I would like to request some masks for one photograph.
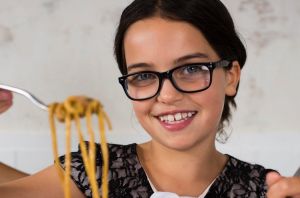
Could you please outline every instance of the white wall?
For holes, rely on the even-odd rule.
[[[149,138],[139,126],[133,115],[129,101],[125,97],[117,81],[119,74],[112,54],[113,50],[112,46],[114,33],[121,10],[128,4],[129,0],[116,0],[112,1],[96,0],[29,0],[25,1],[9,0],[0,0],[0,82],[29,90],[41,99],[47,103],[64,100],[67,96],[82,94],[98,98],[102,101],[113,123],[114,129],[108,136],[111,142],[126,143],[135,141],[141,142]],[[224,0],[234,18],[238,29],[246,43],[249,58],[243,70],[242,79],[239,94],[237,98],[238,108],[234,115],[232,126],[232,135],[227,144],[217,146],[223,151],[245,160],[262,164],[268,167],[277,169],[284,174],[291,175],[300,164],[300,132],[298,111],[300,110],[299,72],[298,60],[300,52],[299,26],[300,8],[300,1],[294,0],[243,0],[239,1],[229,0]],[[34,172],[52,163],[52,157],[47,113],[37,108],[24,98],[16,95],[13,108],[0,118],[0,160],[28,172]],[[63,145],[63,128],[59,125],[61,148]]]

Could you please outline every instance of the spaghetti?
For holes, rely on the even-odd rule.
[[[49,118],[51,130],[52,141],[55,164],[60,178],[63,184],[65,198],[71,198],[70,185],[71,161],[71,124],[74,120],[78,138],[84,165],[92,190],[92,198],[100,198],[96,177],[95,156],[96,158],[95,138],[92,123],[92,114],[96,114],[98,118],[98,122],[100,133],[102,157],[103,158],[102,175],[102,184],[101,188],[102,192],[102,198],[108,198],[108,168],[109,162],[108,149],[105,134],[105,123],[111,130],[111,123],[106,113],[104,112],[102,104],[98,101],[94,99],[81,96],[73,96],[68,98],[62,103],[54,103],[49,106]],[[55,118],[62,122],[65,122],[66,130],[66,145],[65,168],[65,172],[63,172],[59,164],[58,154],[57,135],[55,123]],[[86,144],[84,143],[83,132],[82,133],[80,118],[82,118],[86,116],[87,129],[89,136],[89,145],[87,150]]]

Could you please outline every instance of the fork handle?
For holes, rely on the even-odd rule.
[[[44,103],[29,92],[22,89],[17,88],[15,87],[2,84],[0,84],[0,89],[8,90],[9,91],[25,96],[27,98],[33,103],[40,108],[46,111],[48,111],[48,106],[44,104]]]

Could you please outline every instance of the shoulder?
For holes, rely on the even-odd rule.
[[[112,161],[124,158],[128,159],[129,158],[133,158],[137,159],[136,144],[134,143],[132,144],[125,145],[115,144],[108,144],[108,146],[110,158]],[[99,152],[96,152],[100,155],[101,155],[101,151],[99,148]]]
[[[263,179],[264,175],[265,172],[269,170],[267,169],[262,166],[257,164],[253,164],[248,162],[243,161],[229,155],[228,156],[228,161],[226,166],[224,172],[226,171],[226,176],[233,177],[243,177],[240,179]]]
[[[214,194],[219,196],[226,197],[265,197],[267,187],[266,189],[265,178],[267,173],[271,169],[267,169],[260,165],[250,163],[240,160],[228,155],[228,162],[219,176],[212,187]]]
[[[118,160],[124,158],[134,158],[137,156],[136,153],[136,144],[134,143],[132,144],[125,145],[115,144],[107,144],[108,148],[110,161]],[[78,150],[74,152],[71,153],[72,158],[72,162],[76,162],[74,161],[80,162],[80,160],[83,164],[82,156],[82,152],[80,147],[78,144]],[[96,156],[97,164],[102,164],[102,156],[101,145],[96,143],[95,142],[96,148]],[[61,162],[64,162],[65,156],[61,156],[60,159]],[[85,142],[87,150],[89,149],[89,142]]]
[[[113,170],[125,168],[130,167],[130,165],[134,165],[138,168],[141,168],[136,164],[139,164],[138,158],[136,152],[136,144],[121,145],[119,144],[107,144],[109,153],[109,161],[110,171]],[[72,177],[74,174],[72,173],[76,172],[76,175],[80,175],[82,177],[85,172],[84,164],[82,156],[82,151],[80,147],[81,146],[78,146],[78,150],[74,152],[71,153],[71,157]],[[95,142],[96,154],[96,166],[100,168],[96,171],[100,171],[99,173],[97,172],[99,176],[97,177],[101,177],[101,168],[103,164],[103,160],[102,156],[101,145],[96,143]],[[61,156],[59,160],[63,168],[65,168],[64,161],[65,163],[65,156]],[[89,142],[85,142],[86,146],[86,149],[89,150]]]
[[[137,156],[136,145],[135,143],[126,145],[112,144],[108,144],[109,154],[110,173],[111,172],[120,170],[124,170],[131,171],[130,175],[134,174],[138,175],[138,171],[142,169],[142,167]],[[97,160],[98,162],[102,162],[102,154],[100,149],[98,153],[97,151]],[[97,163],[97,167],[99,164],[101,167],[102,163]],[[120,172],[119,173],[115,172],[113,173],[115,174],[119,174]]]
[[[149,187],[145,173],[140,163],[139,162],[136,150],[136,146],[135,142],[134,144],[123,145],[115,144],[108,144],[109,156],[109,197],[125,197],[129,196],[134,195],[133,197],[150,197],[151,191],[151,187]],[[72,152],[71,171],[71,175],[72,179],[78,187],[87,197],[91,197],[91,189],[90,189],[87,175],[85,171],[83,160],[81,154],[81,149],[79,148],[77,152]],[[101,146],[98,144],[96,144],[96,163],[97,171],[96,175],[98,183],[98,186],[101,186],[102,168],[102,157]],[[61,164],[64,168],[64,155],[60,159]],[[86,142],[87,148],[88,150],[88,142]]]

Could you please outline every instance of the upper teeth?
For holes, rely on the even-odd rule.
[[[169,114],[167,115],[159,116],[159,119],[162,121],[172,122],[176,121],[180,121],[184,119],[185,121],[188,118],[192,117],[195,113],[196,112],[185,112],[183,113]]]

